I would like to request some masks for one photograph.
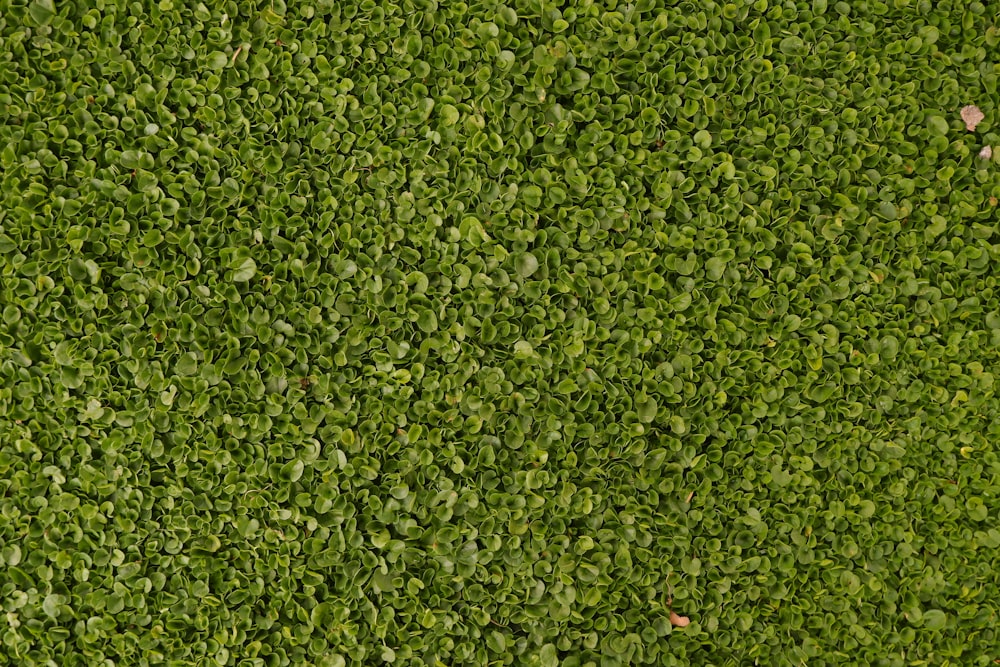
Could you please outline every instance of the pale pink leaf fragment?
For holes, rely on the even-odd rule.
[[[690,623],[689,617],[679,615],[672,611],[670,613],[670,621],[673,626],[680,627],[687,627]]]
[[[978,155],[979,159],[987,160],[991,159],[993,154],[992,147],[986,144],[980,151]]]
[[[974,131],[978,125],[985,117],[982,111],[975,105],[967,105],[961,109],[961,118],[965,123],[968,131]]]

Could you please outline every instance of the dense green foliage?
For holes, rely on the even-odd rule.
[[[997,15],[981,2],[915,1],[399,0],[261,2],[0,0],[0,664],[29,666],[374,665],[593,667],[636,665],[989,665],[1000,658],[1000,456],[998,233],[997,102]]]

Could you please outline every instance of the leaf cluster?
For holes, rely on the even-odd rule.
[[[995,378],[1000,342],[998,171],[981,147],[996,145],[998,24],[984,2],[912,0],[548,1],[319,0],[127,3],[0,0],[0,663],[23,665],[189,665],[342,667],[357,664],[613,667],[629,665],[981,665],[999,660],[1000,407]]]

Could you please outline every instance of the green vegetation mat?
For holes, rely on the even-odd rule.
[[[0,665],[52,667],[424,665],[428,666],[983,666],[1000,662],[1000,404],[996,372],[1000,356],[998,20],[995,3],[960,1],[367,0],[261,1],[0,0]]]

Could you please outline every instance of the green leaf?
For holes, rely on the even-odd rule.
[[[946,135],[950,131],[950,127],[947,121],[939,115],[932,114],[927,116],[927,124],[931,131],[939,135]]]
[[[438,321],[436,316],[433,311],[427,310],[421,312],[417,321],[418,326],[424,333],[432,333],[438,329]]]
[[[297,482],[302,477],[305,466],[302,460],[296,459],[283,465],[281,471],[281,478],[289,482]]]
[[[56,8],[53,0],[32,0],[28,6],[28,11],[29,15],[34,22],[40,25],[48,25],[56,15]]]
[[[538,270],[539,265],[537,258],[531,252],[525,252],[518,256],[515,261],[516,270],[519,276],[526,278],[531,276]]]
[[[389,543],[391,539],[390,532],[383,530],[371,536],[372,545],[380,549],[385,548]]]
[[[712,257],[707,260],[705,266],[707,278],[712,281],[717,281],[721,279],[726,269],[726,262],[720,258]]]
[[[226,54],[220,51],[214,51],[208,55],[207,61],[206,63],[209,68],[215,70],[219,70],[224,68],[229,60]]]
[[[679,415],[672,415],[669,419],[669,425],[672,432],[679,435],[682,435],[687,432],[687,426],[684,418]]]
[[[833,383],[826,383],[826,384],[814,387],[809,391],[809,397],[814,401],[818,403],[826,402],[837,390],[837,385]]]
[[[460,232],[463,238],[472,246],[477,247],[490,240],[481,221],[471,216],[467,216],[463,220],[460,227]]]
[[[644,422],[649,423],[655,419],[658,408],[657,403],[651,399],[646,399],[646,400],[638,404],[636,408],[640,420]]]
[[[198,548],[209,553],[214,553],[221,549],[222,544],[219,538],[214,535],[203,537],[198,543]]]
[[[127,169],[135,169],[139,167],[141,160],[141,153],[136,150],[126,150],[121,153],[120,160],[122,166]]]
[[[197,371],[198,365],[197,356],[193,353],[189,352],[182,355],[178,360],[175,367],[176,372],[181,375],[194,375]]]
[[[557,647],[553,644],[550,643],[543,646],[539,654],[541,667],[558,667],[559,663]]]
[[[8,566],[12,567],[16,566],[20,563],[22,555],[20,547],[16,544],[7,545],[0,554],[2,555],[2,559]]]
[[[257,269],[256,262],[251,258],[242,258],[233,268],[232,278],[234,282],[248,282],[256,275]]]
[[[440,107],[440,113],[443,121],[446,126],[451,126],[457,124],[460,119],[460,113],[452,104],[445,104]]]
[[[488,649],[494,653],[499,655],[503,655],[507,648],[507,642],[505,636],[496,630],[492,630],[486,637],[486,644]]]
[[[809,51],[808,47],[804,44],[803,40],[797,36],[792,35],[785,37],[780,41],[779,46],[780,51],[786,55],[797,56],[805,55]]]
[[[927,629],[934,630],[940,630],[946,627],[948,618],[946,613],[943,610],[933,609],[923,612],[923,624]]]
[[[59,609],[65,602],[64,596],[52,593],[49,593],[44,599],[42,606],[44,612],[50,619],[57,619],[60,614]]]

